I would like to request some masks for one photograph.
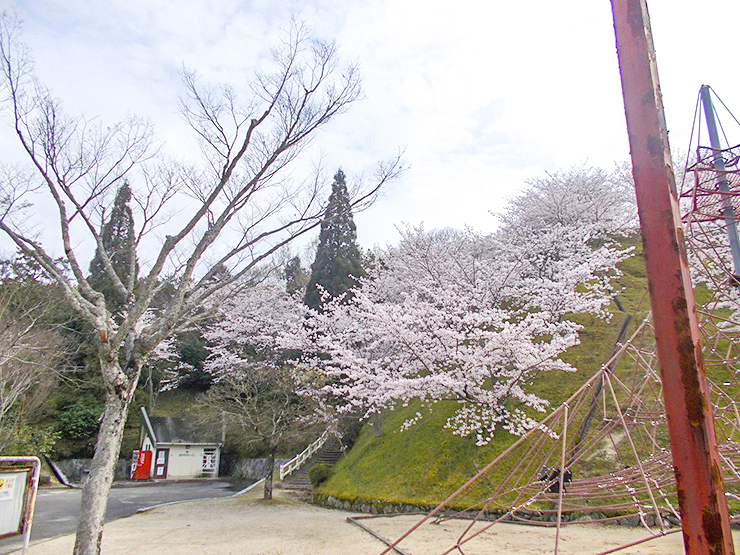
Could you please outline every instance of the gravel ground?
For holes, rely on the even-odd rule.
[[[265,501],[258,498],[259,490],[239,497],[188,502],[166,506],[106,524],[103,539],[103,555],[287,555],[378,555],[386,548],[377,538],[346,520],[350,513],[311,506],[300,502],[287,492],[277,491],[275,500]],[[466,555],[526,554],[536,555],[553,553],[556,530],[529,526],[498,524],[463,547]],[[560,535],[558,554],[563,555],[594,554],[644,538],[647,534],[644,529],[597,525],[575,525],[563,528]],[[400,544],[411,555],[441,554],[454,545],[461,532],[470,523],[458,521],[449,521],[439,524],[426,524]],[[683,552],[681,533],[671,535],[620,551],[625,555],[673,555]],[[363,523],[384,537],[396,539],[420,519],[417,515],[367,519]],[[29,555],[48,555],[71,554],[74,541],[73,534],[32,544]],[[735,544],[740,546],[740,532],[735,532]]]

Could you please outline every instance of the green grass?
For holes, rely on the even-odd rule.
[[[380,500],[390,503],[404,503],[418,505],[436,504],[451,494],[493,456],[517,439],[505,433],[498,433],[490,445],[476,448],[474,438],[461,438],[442,428],[457,406],[455,402],[439,402],[430,410],[415,402],[404,408],[385,412],[383,420],[383,437],[375,438],[371,425],[365,426],[351,451],[336,464],[334,473],[318,491],[344,500],[353,501],[357,499]],[[421,420],[406,431],[400,431],[403,422],[418,411],[425,415]]]

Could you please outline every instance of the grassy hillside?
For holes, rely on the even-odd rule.
[[[460,438],[444,428],[445,421],[454,413],[457,403],[451,401],[436,403],[431,410],[414,403],[383,414],[383,437],[375,438],[371,425],[364,426],[352,450],[338,462],[330,479],[321,487],[320,492],[347,501],[362,499],[422,505],[438,504],[479,470],[518,439],[499,429],[490,445],[476,447],[474,438]],[[578,370],[572,373],[542,373],[532,384],[533,391],[551,402],[553,408],[562,403],[597,371],[609,356],[626,316],[639,309],[629,329],[643,319],[648,309],[645,273],[639,238],[635,237],[628,245],[636,248],[636,255],[619,265],[624,275],[617,281],[623,289],[617,296],[625,311],[621,312],[615,302],[610,306],[613,316],[609,322],[590,316],[580,316],[574,319],[584,326],[580,345],[572,348],[562,357]],[[423,419],[406,431],[400,431],[402,423],[418,412],[425,414]]]

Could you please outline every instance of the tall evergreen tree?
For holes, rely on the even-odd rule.
[[[135,236],[133,215],[129,205],[131,198],[131,189],[125,181],[118,191],[108,220],[102,228],[101,238],[104,251],[111,263],[112,268],[127,290],[131,291],[138,275],[138,265],[135,252]],[[112,313],[119,312],[128,300],[115,285],[112,277],[106,270],[103,254],[97,247],[95,255],[90,264],[90,285],[105,296],[108,306]]]
[[[335,175],[332,190],[321,226],[316,256],[311,268],[311,274],[304,298],[305,304],[312,308],[322,309],[321,288],[333,298],[349,293],[357,283],[358,278],[365,276],[360,248],[357,244],[357,235],[344,173],[340,168]]]

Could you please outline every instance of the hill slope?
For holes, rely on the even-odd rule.
[[[336,464],[334,474],[317,492],[350,502],[359,499],[419,505],[433,505],[442,501],[484,466],[518,439],[499,429],[490,445],[480,447],[475,445],[475,439],[455,436],[443,426],[456,408],[455,401],[437,402],[430,410],[416,403],[383,413],[383,436],[376,438],[370,425],[364,426],[352,450]],[[634,246],[637,253],[619,266],[624,275],[617,280],[622,289],[617,298],[624,311],[614,301],[610,307],[613,317],[607,322],[592,316],[580,316],[574,319],[584,326],[580,336],[581,344],[570,349],[563,358],[578,370],[572,373],[544,373],[531,385],[535,393],[550,400],[552,407],[558,406],[594,374],[608,358],[627,314],[635,314],[630,329],[647,313],[646,280],[639,238],[635,237],[625,246]],[[406,431],[400,431],[403,423],[419,412],[425,416]]]

